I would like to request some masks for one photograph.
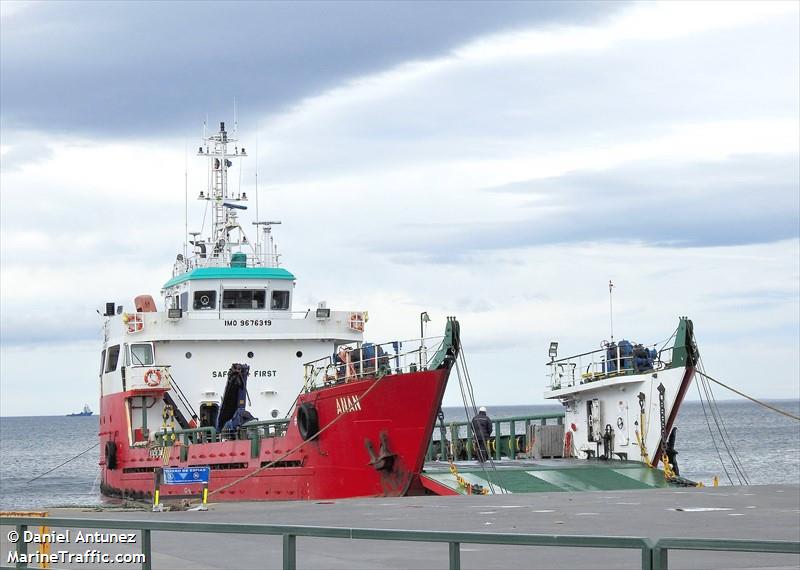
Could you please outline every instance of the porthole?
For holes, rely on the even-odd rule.
[[[296,353],[296,357],[299,358],[301,358],[303,356],[303,352],[298,350]]]
[[[272,419],[277,418],[278,414],[279,413],[277,409],[273,409],[271,412]]]
[[[185,358],[188,359],[190,359],[192,357],[192,353],[188,351],[185,354]]]
[[[254,356],[254,352],[250,351],[247,353],[247,357],[252,359]]]

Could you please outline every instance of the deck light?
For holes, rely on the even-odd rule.
[[[315,314],[317,319],[326,319],[330,318],[330,314],[331,312],[329,308],[328,309],[325,301],[319,303]]]
[[[554,342],[550,342],[549,351],[549,356],[552,362],[557,356],[558,342],[552,341]]]

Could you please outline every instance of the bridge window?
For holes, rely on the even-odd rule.
[[[289,301],[290,295],[289,291],[273,291],[271,301],[271,310],[289,310]]]
[[[217,292],[212,290],[207,290],[205,291],[196,291],[194,294],[194,299],[193,308],[196,310],[213,310],[216,306],[216,296]]]
[[[120,345],[115,345],[108,348],[105,370],[106,373],[116,371],[120,352]]]
[[[225,309],[263,309],[265,305],[266,292],[263,290],[225,290],[223,293],[222,307]]]
[[[132,366],[152,366],[154,363],[154,359],[153,346],[148,343],[141,344],[130,344],[130,361]]]

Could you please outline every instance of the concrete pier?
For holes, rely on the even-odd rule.
[[[800,485],[714,488],[519,494],[477,496],[356,499],[334,501],[212,504],[207,512],[187,512],[107,511],[68,509],[49,509],[50,516],[137,520],[256,523],[394,529],[549,534],[751,539],[800,541]],[[163,569],[208,568],[281,568],[281,537],[218,535],[152,532],[153,568]],[[322,569],[423,568],[448,568],[447,544],[298,537],[297,542],[297,567]],[[640,552],[608,549],[465,545],[461,547],[462,568],[621,568],[641,568]],[[799,555],[746,553],[670,551],[668,567],[685,569],[776,568],[795,569],[800,567]],[[139,552],[139,544],[88,545],[71,543],[51,546],[51,552],[65,549],[82,553],[89,545],[108,553]],[[9,543],[6,535],[13,527],[2,526],[2,565],[8,564]],[[74,564],[65,567],[86,568],[108,568],[100,564]],[[116,563],[113,567],[138,567]]]

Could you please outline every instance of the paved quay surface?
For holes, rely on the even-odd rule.
[[[49,516],[139,520],[256,523],[364,528],[548,534],[755,539],[800,541],[800,485],[783,485],[604,492],[515,494],[487,496],[382,498],[311,502],[259,503],[222,503],[210,505],[207,512],[96,511],[73,509],[52,509]],[[281,536],[214,535],[153,532],[153,567],[158,569],[215,568],[224,569],[281,568]],[[297,537],[297,568],[334,569],[409,568],[448,568],[448,544]],[[513,546],[461,545],[462,568],[588,568],[641,568],[640,552],[631,550]],[[800,568],[800,556],[777,554],[670,551],[669,568],[773,568]],[[99,545],[102,553],[139,552],[138,545]],[[8,564],[8,525],[2,528],[2,564]],[[82,552],[95,544],[54,545],[52,549]],[[127,565],[74,564],[72,568],[123,568]]]

